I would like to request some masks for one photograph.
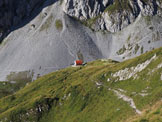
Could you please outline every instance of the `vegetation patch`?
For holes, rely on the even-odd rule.
[[[144,47],[142,45],[141,49],[141,53],[142,55],[144,51]]]
[[[27,71],[23,71],[25,72],[21,72],[17,73],[13,72],[9,75],[7,77],[8,81],[0,82],[0,98],[10,95],[14,93],[24,87],[26,84],[31,82],[32,81],[33,73],[32,74]]]
[[[57,30],[62,30],[63,28],[62,20],[59,20],[59,19],[55,21],[55,26]]]
[[[130,34],[126,41],[128,44],[131,38],[131,34]]]
[[[129,121],[133,122],[139,122],[143,121],[150,122],[161,122],[162,120],[162,102],[158,102],[154,105],[149,107],[145,110],[144,111],[142,116],[135,116],[129,119],[128,120],[127,122],[131,122]]]
[[[21,72],[12,72],[7,76],[7,80],[10,81],[23,82],[27,82],[32,81],[32,80],[34,73],[29,71],[23,71]]]
[[[81,22],[81,23],[90,28],[93,30],[93,27],[92,27],[95,23],[96,25],[97,20],[102,16],[100,15],[97,16],[93,18],[89,19],[88,19],[84,21]]]
[[[146,22],[147,25],[151,25],[151,16],[144,16],[144,18]]]
[[[116,53],[119,55],[121,55],[125,53],[126,49],[125,45],[123,45],[123,47]]]
[[[140,47],[138,44],[136,44],[134,50],[135,55],[138,51]]]
[[[130,8],[129,0],[115,0],[113,4],[109,6],[105,9],[105,12],[108,12],[110,15],[117,11],[123,11],[124,10],[131,11],[131,6]]]

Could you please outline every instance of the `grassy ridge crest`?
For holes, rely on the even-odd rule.
[[[137,114],[134,109],[130,106],[129,102],[125,101],[117,96],[113,90],[116,90],[127,97],[132,98],[137,108],[142,112],[147,106],[152,106],[158,102],[162,99],[162,82],[161,78],[162,72],[162,67],[158,68],[162,63],[162,48],[159,48],[135,58],[122,62],[118,62],[110,60],[98,60],[93,62],[89,62],[86,66],[80,67],[69,67],[56,72],[54,72],[44,76],[33,82],[28,84],[26,87],[20,90],[14,94],[4,97],[0,99],[0,121],[5,122],[24,122],[28,121],[35,122],[46,122],[44,121],[53,122],[53,121],[60,122],[103,122],[112,122],[125,121],[129,118]],[[145,68],[141,71],[136,73],[137,77],[133,77],[120,81],[118,77],[112,76],[117,72],[122,71],[126,69],[130,69],[146,62],[151,59],[156,54],[156,58]],[[151,120],[148,116],[135,121],[140,121],[145,120],[149,121]],[[161,108],[157,114],[161,115]]]

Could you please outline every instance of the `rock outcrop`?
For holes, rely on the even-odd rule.
[[[63,11],[68,15],[76,18],[82,21],[84,21],[88,24],[87,20],[91,20],[91,25],[90,25],[93,29],[97,31],[100,30],[106,30],[112,32],[116,32],[121,30],[130,24],[134,22],[139,15],[140,13],[144,16],[153,16],[155,15],[162,16],[162,1],[160,0],[148,0],[144,2],[143,0],[91,0],[64,0],[63,3]],[[4,33],[9,32],[11,27],[16,26],[22,22],[26,17],[30,17],[33,10],[38,8],[41,4],[45,2],[45,0],[15,0],[17,1],[11,0],[1,0],[0,3],[0,39],[3,37]],[[55,0],[51,0],[52,2],[57,1]]]
[[[76,17],[81,20],[89,19],[97,16],[102,13],[108,4],[110,4],[110,0],[65,0],[65,1],[64,5],[65,3],[63,10],[64,8],[65,13],[69,14],[68,15]]]
[[[121,30],[130,24],[134,22],[139,15],[140,14],[144,16],[153,16],[155,15],[162,16],[162,10],[161,12],[162,6],[162,1],[160,0],[150,0],[143,2],[145,1],[139,0],[126,0],[128,1],[121,0],[123,1],[117,0],[104,0],[100,1],[96,0],[87,0],[83,1],[77,0],[65,0],[63,9],[65,13],[69,15],[69,16],[76,17],[76,18],[86,22],[86,21],[90,19],[94,19],[91,22],[93,21],[92,28],[97,31],[98,30],[106,30],[112,32],[116,32]],[[96,19],[93,18],[98,18]]]

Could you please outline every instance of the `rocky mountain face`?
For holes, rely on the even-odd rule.
[[[31,1],[27,0],[13,2],[5,0],[0,4],[2,10],[0,13],[5,15],[0,18],[3,38],[3,40],[0,46],[0,81],[16,81],[36,79],[36,78],[53,71],[70,66],[74,61],[80,57],[83,57],[84,61],[87,62],[92,61],[97,59],[108,58],[120,61],[135,57],[149,51],[162,46],[162,33],[161,0],[137,0],[95,0],[48,0],[44,1],[36,0]]]
[[[64,5],[63,9],[65,13],[71,16],[83,21],[87,21],[87,19],[91,19],[96,18],[93,23],[93,24],[92,28],[96,30],[107,30],[111,32],[116,32],[122,29],[128,25],[134,22],[137,17],[141,14],[145,16],[152,16],[157,14],[158,16],[162,16],[162,1],[160,0],[83,0],[85,1],[79,0],[66,0],[62,1]],[[17,1],[11,0],[1,0],[0,3],[0,32],[2,37],[4,31],[9,31],[10,27],[15,26],[21,23],[22,21],[23,20],[31,15],[34,9],[38,9],[39,6],[44,3],[44,0],[43,1],[39,0],[15,0]]]
[[[67,14],[83,21],[87,21],[87,19],[91,19],[96,17],[96,18],[93,23],[92,28],[96,30],[106,30],[112,32],[116,32],[121,30],[125,27],[134,22],[137,17],[141,14],[144,16],[152,16],[157,15],[162,17],[162,1],[160,0],[83,0],[85,1],[77,0],[65,0],[64,9],[65,13]]]

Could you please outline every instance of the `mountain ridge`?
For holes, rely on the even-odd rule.
[[[85,66],[81,67],[69,67],[53,73],[48,74],[29,84],[24,88],[14,94],[0,99],[0,120],[3,122],[35,121],[43,122],[48,120],[50,122],[57,121],[61,122],[82,121],[95,121],[99,122],[104,121],[110,121],[114,122],[123,121],[123,122],[139,113],[148,106],[152,106],[158,102],[161,103],[161,96],[162,98],[161,90],[161,86],[162,67],[161,63],[162,53],[162,48],[159,48],[135,58],[125,61],[120,63],[112,60],[108,60],[104,59],[90,62]],[[136,68],[139,70],[133,76],[129,77],[125,76],[126,79],[120,79],[125,71],[125,69],[131,70],[128,75],[132,73],[131,68]],[[151,117],[150,119],[144,116],[135,121],[140,121],[144,120],[151,121]],[[161,115],[161,108],[159,111],[156,115]],[[154,118],[154,120],[161,120],[162,118]],[[138,65],[142,65],[143,69],[141,70],[141,66]],[[137,108],[140,112],[136,111]],[[133,102],[135,104],[129,104]],[[117,72],[118,76],[115,75]],[[159,108],[161,106],[156,106]]]

